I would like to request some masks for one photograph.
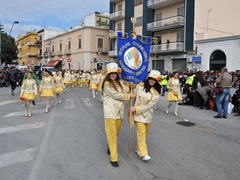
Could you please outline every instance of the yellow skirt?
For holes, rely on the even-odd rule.
[[[52,97],[50,98],[54,97],[54,91],[51,89],[46,89],[42,90],[42,91],[40,96],[44,98],[45,97]]]
[[[66,84],[71,84],[71,81],[67,79],[64,79],[63,83]]]
[[[27,99],[28,100],[32,100],[36,99],[36,97],[35,93],[23,93],[22,97]]]
[[[95,83],[91,84],[90,90],[91,89],[98,89],[98,87],[96,83]]]
[[[55,88],[55,92],[58,93],[62,93],[63,91],[63,87],[61,86],[56,86]]]
[[[182,93],[178,92],[178,95],[174,94],[174,92],[173,91],[169,91],[166,98],[167,101],[177,101],[182,100],[181,94]]]

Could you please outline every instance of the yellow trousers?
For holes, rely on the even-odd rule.
[[[121,127],[122,121],[122,119],[116,119],[106,118],[105,121],[105,129],[108,145],[110,152],[110,160],[111,162],[115,162],[118,161],[118,135]]]
[[[150,123],[148,123],[136,122],[136,128],[137,136],[136,151],[139,151],[140,153],[140,157],[142,157],[148,155],[148,153],[146,141],[147,136],[149,128],[150,128]]]

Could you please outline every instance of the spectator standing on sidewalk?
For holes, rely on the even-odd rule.
[[[213,118],[227,118],[228,108],[229,99],[230,89],[232,82],[232,77],[228,72],[226,67],[223,67],[221,70],[221,72],[215,81],[215,82],[218,88],[219,87],[221,86],[223,88],[223,92],[221,94],[219,93],[217,94],[216,101],[217,108],[218,114]],[[222,107],[222,101],[223,103],[223,108]],[[223,112],[222,113],[222,108],[223,110]]]
[[[162,87],[162,91],[161,95],[164,96],[166,91],[167,91],[168,77],[167,73],[165,72],[167,71],[163,71],[163,74],[161,76],[161,80],[160,84]]]
[[[12,66],[9,72],[8,73],[8,79],[11,85],[11,91],[12,95],[14,95],[14,91],[16,88],[17,77],[17,73],[16,69]]]

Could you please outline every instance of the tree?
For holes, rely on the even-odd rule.
[[[17,58],[17,47],[15,43],[15,39],[11,36],[10,36],[6,33],[2,33],[1,36],[1,55],[0,53],[2,63],[9,64],[11,64],[12,60],[16,60]]]

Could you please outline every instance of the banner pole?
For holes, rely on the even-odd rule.
[[[129,123],[129,131],[128,146],[128,154],[131,154],[131,151],[132,147],[131,149],[132,145],[132,121],[133,115],[132,117],[132,112],[130,112]],[[133,98],[130,98],[130,109],[133,105]],[[131,88],[130,93],[132,93],[132,85],[129,87]]]

